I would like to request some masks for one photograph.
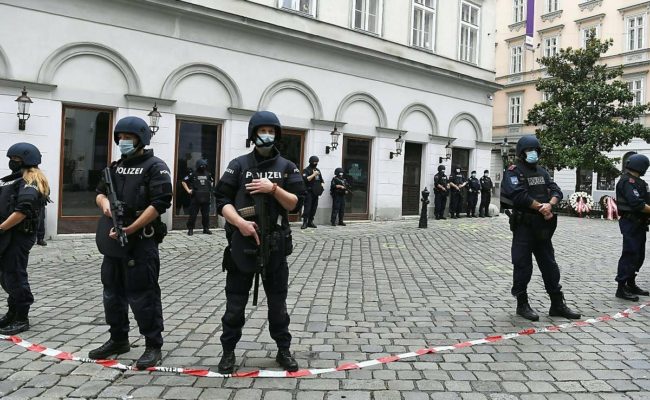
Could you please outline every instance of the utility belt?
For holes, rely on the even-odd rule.
[[[148,224],[144,227],[137,233],[131,236],[136,238],[143,239],[152,239],[158,244],[162,243],[165,237],[168,233],[167,227],[161,220],[159,215],[155,220]],[[132,224],[145,210],[140,210],[134,212],[135,218],[130,219],[125,217],[124,226],[128,226]]]
[[[637,224],[644,226],[646,226],[650,224],[650,220],[648,217],[641,213],[631,212],[625,211],[621,211],[621,218],[629,220]]]
[[[284,227],[280,225],[275,225],[271,228],[270,241],[269,246],[271,250],[271,254],[275,254],[280,253],[285,257],[293,253],[293,240],[291,231],[289,227]],[[238,268],[231,254],[231,247],[233,236],[237,228],[229,223],[227,223],[225,227],[226,237],[228,244],[224,250],[222,265],[223,271],[227,271],[233,268]],[[244,238],[253,242],[250,249],[252,250],[257,247],[252,238]]]
[[[510,230],[514,233],[520,226],[526,226],[531,228],[536,239],[541,240],[547,240],[552,237],[557,226],[557,215],[555,214],[550,220],[546,220],[543,215],[540,214],[531,210],[531,212],[519,210],[513,210],[509,215]]]

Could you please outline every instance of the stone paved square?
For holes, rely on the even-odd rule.
[[[346,227],[323,226],[306,230],[294,229],[295,251],[290,257],[289,308],[294,351],[301,367],[323,368],[472,339],[565,322],[547,315],[548,301],[537,269],[528,291],[541,320],[534,324],[514,315],[515,300],[510,296],[511,270],[509,251],[511,235],[504,215],[496,218],[429,221],[429,229],[417,229],[417,220],[351,223]],[[644,309],[629,318],[460,349],[367,368],[312,377],[280,379],[201,378],[154,372],[123,372],[94,365],[60,361],[34,353],[0,342],[0,397],[4,399],[55,398],[274,399],[322,400],[389,399],[650,399],[650,356],[649,309]],[[186,236],[183,232],[173,231],[161,246],[161,283],[165,321],[163,365],[215,369],[221,354],[219,339],[225,299],[221,255],[226,241],[220,229],[216,235]],[[103,312],[99,269],[101,259],[91,236],[67,235],[32,250],[29,269],[35,301],[30,318],[32,329],[22,335],[27,340],[83,356],[108,338]],[[621,241],[616,222],[562,217],[554,241],[567,301],[587,318],[615,313],[633,305],[614,298],[614,277]],[[257,309],[248,304],[245,331],[236,353],[240,371],[277,368],[273,359],[276,349],[268,333],[264,292]],[[144,342],[133,324],[130,336],[135,348],[120,359],[130,364],[142,353]],[[650,287],[650,267],[643,268],[638,281],[641,287]]]

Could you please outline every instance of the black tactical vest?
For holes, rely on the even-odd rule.
[[[633,211],[628,202],[623,192],[623,186],[627,183],[634,186],[638,192],[640,198],[644,199],[645,203],[650,205],[650,194],[648,191],[648,186],[646,182],[639,177],[632,176],[627,173],[624,173],[619,180],[616,187],[616,202],[618,210],[624,213],[632,213]],[[635,183],[629,183],[631,178]],[[642,214],[640,211],[638,214]]]
[[[322,175],[319,169],[309,166],[304,170],[308,176],[313,174],[314,171],[318,171],[319,173],[313,180],[309,181],[305,179],[305,185],[307,190],[318,196],[322,194],[324,190],[323,186]]]
[[[517,174],[519,182],[523,183],[526,187],[529,196],[540,203],[548,203],[551,198],[545,177],[546,175],[544,169],[537,165],[533,168],[529,168],[518,163],[516,166],[515,171]],[[512,201],[504,196],[502,191],[501,196],[501,203],[504,208],[512,208]],[[535,211],[529,209],[519,210],[522,211],[532,213]]]
[[[5,220],[13,213],[21,183],[23,183],[22,172],[17,172],[19,173],[12,174],[5,177],[0,180],[0,222]]]
[[[436,186],[439,184],[446,188],[446,187],[449,182],[448,178],[446,174],[437,173],[434,177],[434,192],[437,193],[448,193],[445,191],[443,191]]]
[[[210,202],[211,187],[212,182],[210,174],[206,173],[203,173],[199,175],[193,175],[192,184],[192,189],[193,191],[192,196],[196,198],[197,202],[204,203]]]
[[[114,180],[115,188],[118,199],[126,203],[126,215],[128,223],[132,223],[136,216],[136,211],[143,211],[151,202],[148,190],[148,182],[151,176],[150,170],[154,165],[164,162],[158,158],[154,156],[152,151],[148,151],[141,155],[121,160],[113,165],[112,164],[111,170]]]

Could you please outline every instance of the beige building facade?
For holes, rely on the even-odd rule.
[[[544,74],[538,61],[542,56],[550,56],[567,47],[577,48],[584,47],[588,36],[592,32],[601,39],[613,38],[614,44],[602,61],[611,66],[623,65],[624,69],[623,79],[628,81],[637,103],[648,103],[648,72],[650,68],[650,1],[630,0],[535,0],[533,48],[525,46],[527,6],[527,0],[497,0],[497,9],[503,10],[496,15],[496,55],[495,62],[497,81],[504,88],[494,96],[493,140],[496,145],[501,144],[505,137],[512,146],[523,135],[535,133],[535,127],[524,125],[528,111],[537,103],[543,101],[544,94],[535,90],[535,80]],[[582,189],[593,194],[595,200],[606,194],[612,195],[615,182],[600,177],[595,173],[586,170]],[[614,150],[610,156],[623,158],[632,151],[638,151],[650,155],[650,146],[642,140],[634,140],[628,145]],[[576,173],[572,170],[555,171],[555,179],[565,191],[565,195],[574,191]],[[501,152],[494,150],[492,159],[493,171],[502,165]],[[641,119],[645,125],[650,125],[650,118],[646,117]]]

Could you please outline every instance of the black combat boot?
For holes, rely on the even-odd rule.
[[[187,236],[188,234],[188,236],[192,236],[193,234],[193,228],[188,228]]]
[[[577,319],[581,318],[581,314],[575,312],[569,308],[566,304],[563,293],[560,292],[558,293],[549,294],[551,301],[551,305],[549,311],[549,316],[560,316],[569,319]]]
[[[341,219],[338,223],[339,226],[346,226],[346,225]]]
[[[9,325],[14,320],[15,316],[15,310],[13,310],[10,306],[6,314],[0,318],[0,328],[3,328]]]
[[[309,220],[308,223],[308,227],[312,228],[316,228],[318,227],[314,224],[313,220]]]
[[[638,301],[639,297],[635,294],[630,292],[628,285],[622,282],[618,282],[618,288],[615,295],[618,298],[631,301]]]
[[[306,219],[304,219],[302,225],[301,224],[301,229],[307,229],[308,227],[308,220]]]
[[[203,228],[203,233],[205,234],[212,235],[212,231],[211,233],[210,229],[206,229],[208,228],[204,229]]]
[[[636,273],[633,278],[629,279],[627,282],[627,291],[630,293],[637,295],[645,296],[649,296],[650,294],[647,290],[642,289],[636,285],[635,279],[636,277]]]
[[[236,360],[234,350],[224,350],[220,361],[218,365],[218,372],[221,374],[231,374],[233,373]]]
[[[0,329],[0,334],[7,335],[13,335],[29,330],[28,310],[23,311],[17,311],[15,312],[13,320],[4,327]]]
[[[44,239],[40,239],[37,241],[37,245],[43,246],[47,246],[47,242]]]
[[[517,305],[516,314],[528,320],[533,321],[538,321],[539,317],[531,307],[530,307],[527,293],[522,293],[517,296]]]
[[[159,363],[162,358],[161,348],[156,347],[146,346],[145,350],[141,357],[136,361],[136,369],[143,370],[155,366]]]
[[[105,343],[97,348],[92,350],[88,353],[88,357],[92,359],[106,359],[111,356],[126,353],[130,350],[130,345],[128,340],[122,341],[115,341],[110,339]]]
[[[298,364],[294,358],[291,354],[289,348],[279,348],[276,357],[276,362],[284,369],[289,372],[294,372],[298,371]]]

